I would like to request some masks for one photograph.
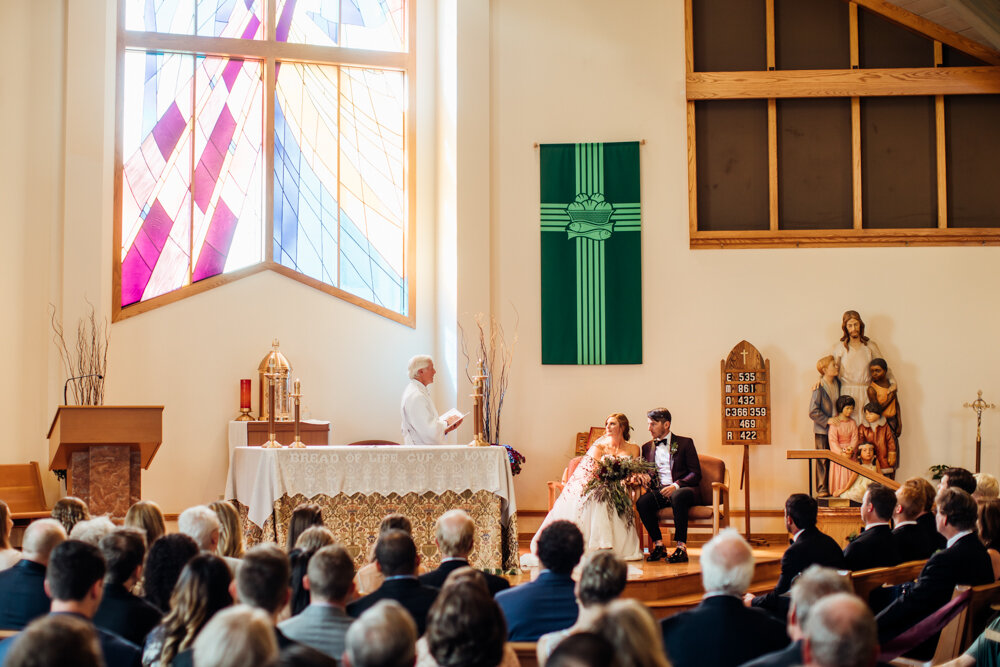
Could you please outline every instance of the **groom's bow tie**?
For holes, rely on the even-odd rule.
[[[655,441],[655,446],[665,446],[669,444],[669,439],[665,438],[665,439]]]

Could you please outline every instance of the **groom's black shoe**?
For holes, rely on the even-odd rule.
[[[645,561],[651,562],[656,561],[663,559],[667,555],[665,547],[662,545],[655,545],[652,551],[651,551]]]
[[[689,561],[686,549],[677,548],[667,559],[667,562],[672,564],[681,563],[685,563]]]

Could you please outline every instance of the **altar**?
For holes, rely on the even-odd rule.
[[[465,509],[476,524],[476,545],[469,561],[480,569],[516,568],[518,559],[516,513],[513,480],[505,447],[451,446],[328,446],[299,449],[266,449],[258,447],[232,446],[225,498],[233,502],[241,514],[247,545],[271,541],[284,545],[288,523],[295,507],[307,501],[321,506],[324,522],[360,566],[368,560],[382,518],[392,512],[404,513],[412,522],[414,539],[423,564],[432,570],[441,559],[434,541],[435,520],[448,509]]]

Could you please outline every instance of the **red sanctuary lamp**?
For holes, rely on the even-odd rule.
[[[251,379],[240,379],[240,410],[241,414],[236,418],[236,421],[253,421],[254,419],[251,414]]]

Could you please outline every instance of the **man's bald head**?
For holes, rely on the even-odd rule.
[[[878,643],[874,616],[866,604],[859,597],[846,593],[837,593],[821,599],[811,610],[805,623],[805,638],[803,646],[803,656],[806,664],[812,667],[868,667],[875,665],[878,653]]]
[[[32,522],[26,529],[23,537],[22,546],[23,555],[27,559],[47,566],[52,550],[67,539],[66,531],[59,522],[53,519],[42,519]]]
[[[472,552],[474,545],[474,522],[466,511],[459,509],[447,511],[438,519],[435,534],[438,546],[442,554],[446,557],[466,558]]]

